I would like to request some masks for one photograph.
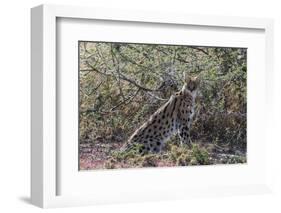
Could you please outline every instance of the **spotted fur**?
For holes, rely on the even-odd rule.
[[[179,137],[182,144],[188,144],[190,140],[190,130],[192,122],[194,116],[195,100],[197,93],[199,81],[196,77],[187,77],[183,86],[180,91],[172,95],[168,101],[162,106],[152,115],[150,117],[148,121],[146,122],[135,131],[129,139],[124,149],[127,150],[135,145],[139,145],[139,152],[142,153],[154,152],[156,153],[161,151],[166,141],[172,136],[177,133]]]

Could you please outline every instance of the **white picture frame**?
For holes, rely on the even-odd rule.
[[[160,200],[204,196],[262,193],[271,191],[270,137],[271,126],[270,117],[271,110],[267,110],[265,116],[262,118],[266,125],[266,131],[262,132],[263,144],[266,148],[263,158],[265,164],[260,167],[255,168],[256,174],[263,174],[263,177],[250,184],[250,180],[243,182],[243,180],[232,185],[227,182],[214,185],[200,185],[199,181],[192,183],[193,187],[188,186],[164,185],[163,182],[146,195],[145,192],[139,193],[137,188],[135,195],[133,190],[129,190],[130,186],[124,186],[125,190],[120,192],[98,189],[99,194],[84,194],[83,189],[79,194],[60,194],[58,188],[62,181],[59,176],[62,168],[58,165],[59,155],[57,143],[58,136],[57,127],[57,107],[58,102],[57,89],[60,83],[57,78],[57,51],[58,47],[57,38],[58,21],[60,18],[72,20],[74,19],[87,20],[115,21],[147,24],[170,27],[175,26],[196,26],[217,29],[225,29],[230,32],[234,30],[256,30],[263,33],[262,43],[264,41],[263,65],[261,75],[265,74],[266,78],[258,81],[264,81],[265,88],[260,89],[264,96],[262,105],[272,109],[272,97],[270,93],[273,80],[273,21],[269,19],[264,19],[233,17],[223,17],[166,13],[158,13],[143,11],[127,11],[108,9],[66,6],[42,5],[31,9],[31,53],[32,61],[31,80],[32,84],[31,93],[32,100],[31,108],[31,200],[33,204],[44,208],[51,207],[85,205],[122,202],[136,202],[146,200]],[[169,174],[159,170],[157,174],[151,170],[139,170],[132,173],[126,171],[124,175],[130,174],[135,178],[146,175],[165,175],[173,179],[180,173],[187,174],[185,168],[170,170],[176,174]],[[212,168],[208,167],[201,171],[193,167],[193,180],[200,174],[207,175],[212,173]],[[99,180],[123,174],[107,170],[104,176],[100,175]],[[94,174],[87,174],[87,181],[91,178],[95,178]],[[219,171],[217,173],[230,171],[236,168],[229,168],[225,170]],[[74,187],[68,191],[79,189]],[[247,170],[246,166],[241,170]],[[74,181],[70,184],[75,185]],[[72,177],[68,178],[73,181]]]

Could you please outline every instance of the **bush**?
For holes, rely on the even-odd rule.
[[[223,153],[242,156],[240,161],[231,158],[231,162],[243,162],[246,157],[247,99],[246,95],[247,69],[247,50],[242,48],[191,47],[187,46],[131,44],[92,42],[79,42],[80,65],[80,103],[79,126],[80,147],[84,147],[80,144],[90,143],[94,150],[106,150],[102,153],[92,153],[91,158],[96,160],[99,155],[99,161],[107,162],[106,168],[128,166],[149,166],[161,165],[165,166],[176,165],[202,165],[215,163],[212,159],[217,159],[217,150],[213,148],[207,151],[207,147],[224,146]],[[191,132],[192,142],[197,145],[189,146],[179,146],[179,141],[176,136],[170,141],[164,154],[143,157],[130,152],[121,154],[115,154],[134,131],[149,118],[149,116],[169,99],[170,95],[182,87],[184,74],[200,76],[201,82],[198,97],[196,101],[196,113]]]

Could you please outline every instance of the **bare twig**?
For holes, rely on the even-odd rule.
[[[181,55],[176,54],[174,59],[179,61],[180,62],[188,64],[191,62],[187,61],[180,56]],[[160,48],[156,48],[156,50],[166,55],[168,55],[170,54],[161,49]]]
[[[116,72],[117,70],[118,77],[117,82],[118,80],[118,84],[119,92],[124,101],[126,99],[124,95],[123,90],[121,85],[120,76],[120,70],[119,61],[114,52],[112,44],[110,45],[111,49],[111,53],[112,61],[114,65],[114,67],[117,67]]]
[[[92,89],[90,93],[87,94],[87,96],[89,96],[93,94],[104,82],[102,80],[96,87]]]
[[[124,104],[129,104],[137,95],[140,91],[140,89],[139,89],[134,93],[136,94],[132,94],[134,95],[128,97],[124,100],[122,101],[118,104],[110,109],[110,111],[112,111],[116,110],[116,109]]]
[[[135,61],[131,59],[125,55],[123,53],[119,52],[119,55],[125,60],[135,65],[140,67],[145,70],[149,70],[152,71],[152,68],[147,66],[145,66],[141,64],[140,64]]]
[[[97,110],[93,108],[88,109],[80,111],[80,113],[86,113],[97,112],[104,115],[109,114],[115,112],[115,110],[124,104],[129,104],[137,95],[140,91],[140,89],[138,89],[133,95],[128,97],[124,100],[119,103],[115,106],[111,108],[112,109],[106,111],[102,110]]]
[[[147,88],[139,84],[134,80],[129,78],[122,73],[120,71],[120,79],[124,80],[132,84],[138,88],[145,91],[153,92],[158,91],[157,89],[153,89]],[[86,62],[87,65],[92,68],[92,70],[102,75],[109,76],[113,76],[113,74],[107,73],[102,72],[98,70],[88,62]]]
[[[161,98],[154,94],[150,92],[148,92],[148,94],[158,100],[163,101],[167,101],[170,99],[165,99]]]
[[[203,53],[207,55],[209,55],[209,53],[203,49],[198,47],[190,46],[190,48],[194,49]]]

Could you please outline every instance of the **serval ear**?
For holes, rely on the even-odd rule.
[[[199,84],[200,83],[200,79],[199,75],[192,77],[192,79],[193,81],[198,83]]]
[[[189,84],[191,82],[195,82],[199,83],[200,79],[201,78],[197,76],[199,75],[195,76],[191,76],[190,74],[184,73],[184,79],[186,84]]]

